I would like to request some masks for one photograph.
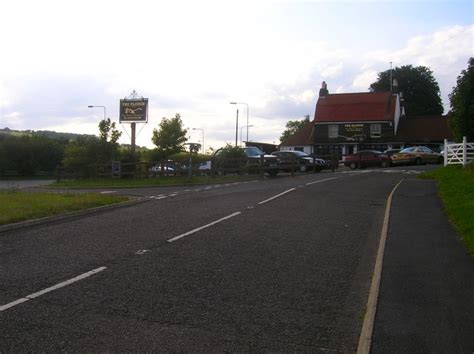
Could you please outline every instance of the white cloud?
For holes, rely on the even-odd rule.
[[[373,83],[377,78],[377,72],[374,70],[369,70],[361,73],[357,75],[352,83],[352,86],[362,91],[367,91],[371,83]]]
[[[456,80],[461,71],[467,67],[468,59],[474,55],[474,25],[468,26],[454,26],[443,28],[430,35],[417,36],[408,41],[405,46],[398,50],[394,51],[376,51],[368,53],[365,58],[366,64],[366,71],[359,75],[361,79],[366,75],[373,70],[378,71],[383,71],[388,69],[388,63],[392,61],[394,67],[406,65],[421,66],[427,66],[433,71],[433,75],[439,84],[442,98],[446,114],[449,109],[449,101],[448,96],[456,84]]]

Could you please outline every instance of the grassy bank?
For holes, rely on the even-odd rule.
[[[217,176],[213,177],[207,176],[195,176],[191,179],[184,176],[164,176],[157,178],[129,179],[124,178],[120,179],[106,178],[108,179],[90,179],[66,180],[54,183],[48,187],[69,188],[123,188],[172,186],[181,185],[206,184],[226,183],[230,182],[259,179],[259,175],[246,175],[242,176],[236,175],[231,175],[227,176]]]
[[[126,197],[95,194],[49,193],[29,193],[17,191],[0,191],[0,225],[3,225],[33,219],[49,216],[96,207],[128,200]]]
[[[423,174],[421,178],[435,178],[438,182],[439,194],[443,201],[446,209],[447,215],[456,227],[461,235],[464,242],[470,250],[470,253],[474,255],[474,165],[472,164],[464,168],[460,166],[449,166],[444,168],[440,168]]]

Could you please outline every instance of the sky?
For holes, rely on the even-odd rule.
[[[0,128],[98,134],[98,123],[105,115],[115,121],[122,134],[120,143],[130,143],[130,124],[119,124],[119,100],[129,96],[133,90],[149,100],[148,124],[137,123],[137,145],[153,148],[151,137],[163,117],[172,118],[179,112],[190,140],[215,149],[236,141],[236,109],[239,109],[238,140],[246,140],[247,124],[250,141],[278,143],[287,121],[300,119],[309,114],[313,119],[321,81],[327,81],[329,93],[367,92],[379,72],[404,65],[429,66],[440,87],[445,113],[449,110],[449,95],[461,71],[467,68],[468,59],[474,55],[474,1],[447,0],[299,1],[241,1],[73,0],[17,0],[3,2],[0,26]]]

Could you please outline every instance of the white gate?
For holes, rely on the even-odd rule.
[[[463,136],[463,142],[459,144],[448,144],[447,139],[444,140],[444,166],[455,164],[461,164],[464,166],[474,160],[474,142],[468,143],[467,138]]]

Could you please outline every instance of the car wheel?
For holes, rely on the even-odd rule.
[[[351,170],[353,170],[357,168],[358,167],[357,163],[353,162],[351,162],[349,166]]]
[[[274,177],[278,174],[279,171],[277,170],[270,170],[267,172],[269,176]]]
[[[381,163],[381,167],[384,168],[388,167],[388,165],[389,165],[387,161],[382,161]]]
[[[307,172],[307,165],[305,164],[301,164],[299,168],[300,172]]]
[[[444,162],[444,157],[439,157],[437,163],[439,164],[443,164]]]
[[[421,158],[417,157],[415,160],[415,164],[417,165],[421,165],[422,163],[422,162]]]

